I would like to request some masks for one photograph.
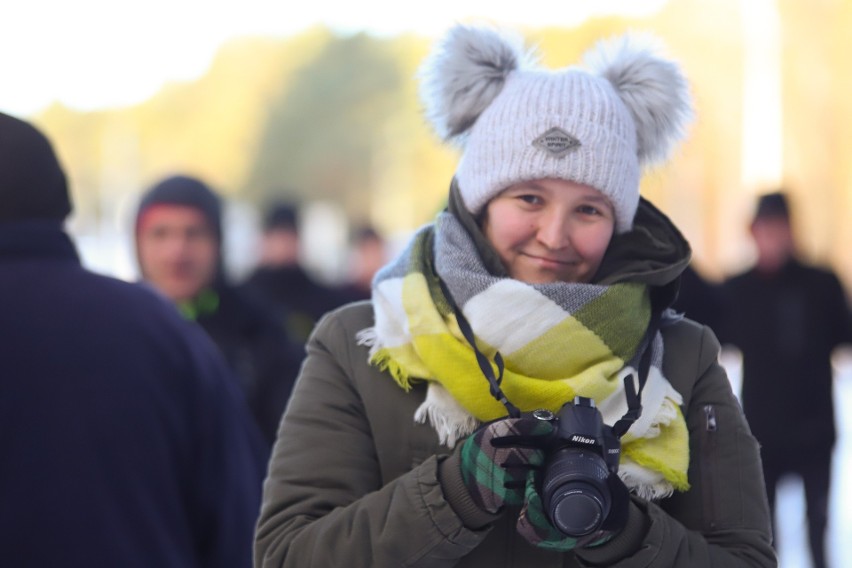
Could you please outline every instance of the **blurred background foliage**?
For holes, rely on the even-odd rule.
[[[199,175],[230,200],[258,212],[274,199],[333,204],[346,224],[372,223],[388,236],[403,235],[431,220],[443,204],[459,151],[440,142],[422,117],[415,72],[434,39],[412,35],[374,36],[365,33],[341,34],[319,26],[287,38],[249,37],[224,45],[206,73],[196,81],[169,85],[150,100],[132,107],[83,113],[56,105],[35,117],[54,141],[68,171],[77,206],[72,227],[82,237],[125,231],[139,193],[162,176],[177,172]],[[852,209],[852,114],[851,3],[839,0],[778,1],[779,40],[780,89],[752,109],[743,93],[753,69],[748,62],[756,40],[749,35],[765,24],[740,1],[676,0],[648,18],[599,17],[574,28],[522,29],[549,68],[575,64],[595,40],[629,30],[647,30],[661,37],[669,53],[683,64],[695,95],[697,117],[687,141],[669,164],[644,177],[643,194],[672,216],[694,247],[697,267],[713,278],[741,268],[750,258],[746,226],[755,194],[783,185],[792,193],[797,228],[806,257],[835,266],[852,285],[852,231],[847,220]],[[781,123],[744,138],[744,124],[763,102],[781,105]],[[781,163],[749,163],[747,144],[780,149]]]

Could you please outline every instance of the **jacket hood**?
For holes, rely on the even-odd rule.
[[[593,283],[606,285],[622,282],[637,282],[649,285],[655,290],[655,302],[665,307],[675,300],[679,283],[679,277],[691,260],[691,246],[667,216],[644,198],[640,199],[632,230],[614,235]],[[485,265],[491,273],[497,276],[508,276],[497,253],[479,228],[478,220],[464,208],[456,179],[451,184],[448,210],[457,217],[474,240]]]
[[[675,281],[685,269],[691,259],[691,249],[690,245],[668,217],[647,200],[640,198],[640,202],[634,222],[634,228],[626,233],[613,236],[594,281],[600,284],[612,284],[618,282],[639,282],[652,286],[665,286]]]

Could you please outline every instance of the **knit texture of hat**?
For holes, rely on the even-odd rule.
[[[140,221],[147,210],[154,205],[178,205],[192,207],[198,210],[205,216],[217,236],[221,240],[221,207],[219,198],[207,185],[198,179],[186,176],[179,175],[167,178],[152,186],[143,196],[138,206],[136,218],[136,227],[138,232]]]
[[[638,204],[640,172],[637,153],[635,127],[627,109],[607,80],[578,70],[570,70],[560,73],[541,71],[516,73],[509,77],[501,94],[481,115],[472,129],[456,174],[466,206],[473,212],[477,212],[503,189],[523,181],[546,178],[562,179],[591,186],[605,194],[613,205],[619,233],[629,229]]]
[[[598,44],[584,56],[583,65],[551,70],[540,68],[519,37],[489,28],[459,25],[451,29],[437,44],[420,68],[421,94],[427,116],[441,137],[460,146],[464,150],[455,175],[465,207],[476,216],[492,198],[513,184],[540,179],[555,178],[591,186],[605,195],[614,207],[616,233],[630,231],[639,200],[639,185],[642,168],[664,161],[684,135],[693,111],[688,85],[678,65],[656,54],[655,40],[646,36],[627,36]]]
[[[49,141],[41,132],[28,123],[0,112],[0,222],[8,222],[32,220],[51,220],[62,221],[70,214],[72,207],[65,175]]]

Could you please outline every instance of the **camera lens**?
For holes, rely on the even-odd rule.
[[[581,537],[598,530],[609,512],[610,506],[610,495],[605,481],[609,474],[605,461],[599,455],[572,447],[555,452],[545,473],[542,495],[545,511],[554,526],[567,536]]]

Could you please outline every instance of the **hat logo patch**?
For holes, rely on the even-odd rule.
[[[557,127],[553,127],[533,141],[533,146],[544,150],[551,154],[553,157],[560,158],[581,146],[580,142],[577,138]]]

